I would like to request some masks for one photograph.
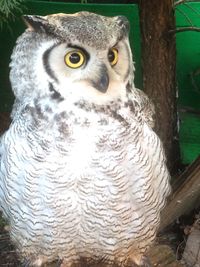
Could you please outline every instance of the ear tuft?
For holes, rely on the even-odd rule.
[[[129,32],[130,24],[128,20],[125,16],[116,16],[117,23],[125,32]]]
[[[33,15],[25,15],[24,14],[23,19],[25,22],[25,23],[30,30],[42,32],[46,32],[46,30],[49,26],[49,24],[46,18],[41,16]]]

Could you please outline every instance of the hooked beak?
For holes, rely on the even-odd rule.
[[[109,85],[109,78],[107,68],[103,63],[100,68],[98,79],[89,81],[91,82],[92,86],[102,93],[106,93],[107,90]]]

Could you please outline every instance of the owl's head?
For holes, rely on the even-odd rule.
[[[88,12],[81,12],[73,14],[57,14],[45,16],[23,16],[27,26],[25,33],[20,36],[18,40],[12,56],[11,69],[10,77],[14,93],[17,99],[35,99],[33,97],[48,96],[62,100],[66,99],[72,101],[76,101],[81,99],[101,104],[116,99],[123,97],[126,93],[126,85],[132,83],[133,77],[133,68],[132,57],[128,38],[129,26],[128,20],[124,16],[107,17]]]

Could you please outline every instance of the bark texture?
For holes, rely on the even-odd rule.
[[[160,1],[156,0],[139,0],[140,12],[141,27],[142,49],[142,59],[143,81],[143,88],[155,105],[156,111],[156,131],[163,142],[165,148],[168,161],[168,166],[171,171],[176,170],[180,160],[177,129],[176,84],[176,52],[175,37],[173,34],[169,34],[169,31],[175,28],[175,20],[173,8],[173,0],[164,0]]]

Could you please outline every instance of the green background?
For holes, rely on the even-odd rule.
[[[200,153],[200,88],[200,75],[194,75],[195,86],[191,79],[191,73],[197,72],[200,67],[200,32],[189,31],[176,34],[177,46],[177,77],[179,97],[178,98],[180,125],[180,141],[182,160],[185,164],[192,162]],[[131,24],[130,39],[133,53],[136,64],[135,83],[137,87],[141,88],[142,82],[141,74],[140,57],[141,53],[140,48],[140,41],[139,18],[137,5],[131,4],[75,4],[55,2],[35,1],[26,1],[26,7],[24,11],[25,14],[31,14],[46,15],[52,13],[73,13],[81,10],[85,10],[98,13],[106,16],[125,15],[129,20]],[[9,24],[11,29],[4,27],[0,32],[0,112],[8,112],[11,110],[13,99],[9,81],[9,67],[10,56],[17,37],[24,31],[25,27],[21,19],[19,18],[14,22]],[[178,28],[181,27],[193,26],[200,27],[200,2],[191,2],[186,5],[181,5],[176,8],[176,23]]]
[[[183,163],[189,163],[195,159],[200,153],[200,75],[194,75],[194,78],[196,86],[193,85],[191,77],[191,74],[199,69],[200,69],[200,32],[190,31],[180,32],[176,34],[177,58],[177,70],[178,92],[179,95],[178,100],[179,107],[180,129],[180,138],[181,152]],[[200,2],[191,2],[184,5],[177,6],[176,11],[176,24],[177,28],[184,27],[200,27]]]

